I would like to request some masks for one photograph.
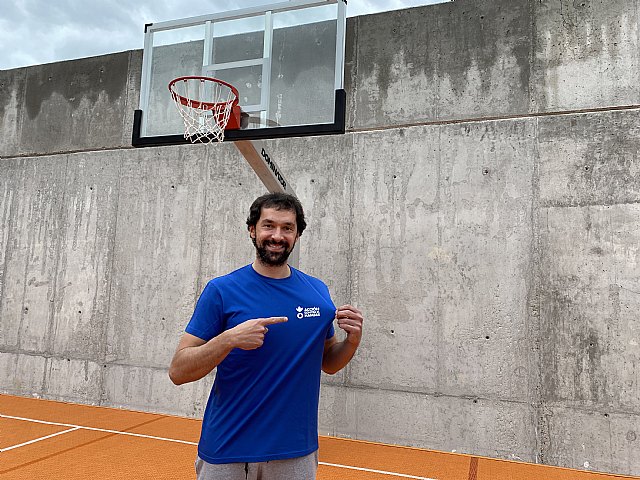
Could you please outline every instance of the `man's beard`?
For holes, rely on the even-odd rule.
[[[256,249],[258,259],[263,264],[269,266],[274,266],[276,267],[284,265],[287,261],[292,251],[295,244],[289,248],[288,242],[278,242],[266,241],[258,245],[256,239],[252,238],[253,243]],[[284,247],[282,251],[273,252],[266,248],[270,245],[281,245]]]

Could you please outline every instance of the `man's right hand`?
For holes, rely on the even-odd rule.
[[[248,320],[234,327],[207,341],[188,333],[184,333],[172,360],[169,371],[169,375],[172,381],[177,385],[194,381],[201,379],[219,365],[234,348],[249,350],[257,349],[263,345],[265,335],[268,331],[267,326],[288,321],[287,317],[272,317]]]
[[[268,331],[267,326],[288,321],[288,317],[269,317],[267,318],[260,318],[246,321],[229,330],[228,333],[233,335],[233,343],[235,348],[239,348],[245,350],[251,350],[259,348],[263,345],[265,336]]]

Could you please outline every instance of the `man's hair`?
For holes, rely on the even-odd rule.
[[[260,218],[261,214],[263,208],[271,208],[279,210],[293,211],[296,215],[297,234],[301,236],[307,225],[305,219],[302,205],[298,199],[292,195],[284,193],[270,193],[258,197],[253,203],[250,208],[249,215],[246,222],[248,228],[256,226]]]

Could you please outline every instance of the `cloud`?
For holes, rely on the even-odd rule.
[[[70,59],[107,53],[136,48],[135,44],[142,45],[142,26],[137,24],[137,20],[132,18],[124,2],[111,1],[99,2],[85,2],[67,1],[45,2],[38,0],[31,0],[16,4],[4,11],[0,23],[0,42],[5,49],[0,65],[3,69]]]
[[[348,16],[356,16],[374,13],[397,10],[417,6],[448,2],[454,0],[388,0],[384,1],[378,0],[362,0],[350,2],[348,8]]]
[[[99,1],[75,0],[9,0],[4,2],[0,22],[0,43],[3,47],[3,54],[0,58],[0,69],[7,69],[105,54],[127,50],[142,49],[144,41],[144,28],[145,24],[249,7],[274,2],[262,0],[202,0],[198,2],[182,2],[166,0],[103,0]],[[442,2],[447,0],[355,0],[350,2],[347,11],[349,16],[353,16]]]

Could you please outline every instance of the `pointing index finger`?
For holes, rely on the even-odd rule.
[[[286,322],[288,321],[288,317],[270,317],[262,319],[261,318],[260,324],[264,326],[269,325]]]

